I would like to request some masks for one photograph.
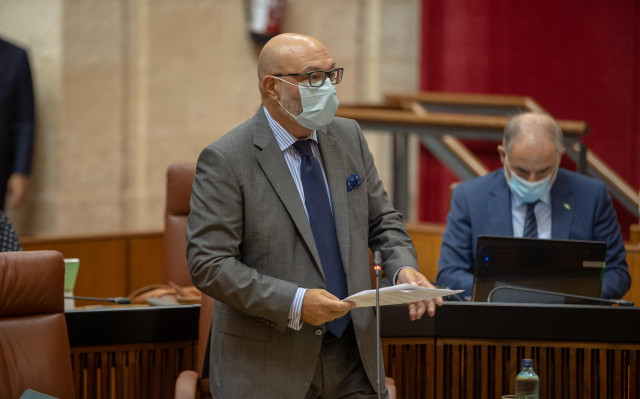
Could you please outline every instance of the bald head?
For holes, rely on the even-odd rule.
[[[305,71],[297,69],[304,68],[300,63],[304,63],[303,57],[319,53],[328,53],[325,47],[316,39],[312,37],[300,34],[290,33],[287,33],[276,36],[267,42],[262,50],[258,60],[258,76],[261,81],[263,77],[281,73],[296,73]]]
[[[515,142],[526,142],[530,145],[538,145],[551,141],[559,155],[563,153],[563,138],[561,129],[553,118],[547,114],[536,112],[526,112],[518,115],[511,118],[505,127],[503,138],[503,147],[508,155]]]

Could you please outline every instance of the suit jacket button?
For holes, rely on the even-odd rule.
[[[319,336],[323,335],[323,331],[322,328],[319,328],[315,329],[315,335],[318,336]]]

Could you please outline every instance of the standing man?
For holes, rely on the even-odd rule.
[[[400,214],[390,205],[362,132],[355,121],[334,117],[338,104],[334,85],[339,84],[343,75],[324,46],[314,38],[296,34],[282,34],[271,39],[262,50],[258,63],[259,89],[263,105],[255,116],[203,150],[198,161],[192,192],[187,230],[187,256],[192,279],[198,288],[216,300],[210,343],[210,387],[214,398],[250,397],[306,398],[376,398],[376,336],[373,308],[352,309],[352,303],[340,301],[345,296],[371,288],[368,248],[382,253],[384,272],[396,282],[433,287],[416,268],[416,255]],[[425,313],[435,314],[436,300],[409,304],[409,317],[415,321]]]
[[[606,265],[604,273],[601,298],[618,299],[623,297],[630,287],[630,278],[625,258],[626,254],[612,201],[601,181],[568,171],[559,167],[564,150],[561,130],[554,119],[543,113],[526,112],[513,117],[505,127],[502,145],[497,146],[504,168],[459,185],[452,194],[451,206],[441,248],[437,281],[448,288],[466,290],[462,295],[469,296],[472,292],[474,258],[477,238],[479,234],[522,237],[603,241],[607,243]]]
[[[31,74],[26,51],[10,43],[0,39],[0,210],[4,210],[6,196],[10,207],[17,207],[22,201],[27,189],[27,177],[31,170],[31,166],[34,137],[34,99]]]

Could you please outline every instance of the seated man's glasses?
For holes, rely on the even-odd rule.
[[[307,75],[310,87],[319,87],[323,85],[328,78],[333,85],[337,85],[341,82],[344,68],[335,68],[328,71],[314,71],[302,73],[275,74],[273,76],[277,77],[286,76],[298,76]]]

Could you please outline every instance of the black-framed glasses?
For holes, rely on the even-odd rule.
[[[333,85],[337,85],[341,82],[344,68],[335,68],[328,71],[314,71],[302,73],[275,74],[273,76],[277,77],[286,76],[296,76],[307,75],[310,87],[319,87],[323,85],[328,78]]]

